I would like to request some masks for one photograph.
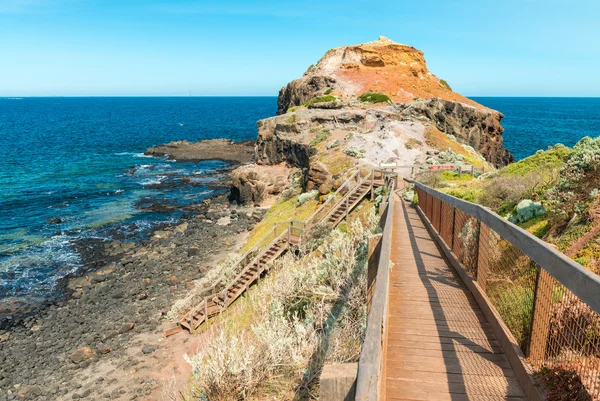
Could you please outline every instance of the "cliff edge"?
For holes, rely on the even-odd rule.
[[[298,189],[304,191],[318,190],[323,196],[344,181],[345,174],[357,165],[379,166],[383,163],[395,163],[399,166],[415,166],[425,171],[435,164],[466,164],[491,170],[507,165],[515,159],[503,146],[502,114],[481,105],[451,90],[448,84],[428,71],[422,52],[412,47],[396,43],[381,37],[378,41],[329,50],[316,65],[310,67],[304,76],[291,82],[279,92],[277,116],[258,121],[258,136],[255,146],[255,160],[258,165],[267,166],[284,165],[292,169],[300,169],[302,178]],[[241,203],[262,203],[266,193],[260,191],[256,185],[246,188],[243,183],[252,181],[250,176],[259,176],[252,166],[236,172],[236,182],[231,197]],[[286,189],[280,182],[275,193]]]

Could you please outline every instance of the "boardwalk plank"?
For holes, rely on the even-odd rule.
[[[384,360],[384,382],[385,392],[387,400],[436,401],[494,401],[498,400],[521,401],[525,396],[504,353],[479,307],[458,275],[442,255],[415,210],[399,199],[395,202],[392,256],[394,266],[390,274],[390,286]]]

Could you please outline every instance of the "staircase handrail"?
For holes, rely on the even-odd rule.
[[[203,288],[200,292],[204,298],[195,306],[191,306],[189,310],[181,311],[180,316],[190,315],[190,324],[193,324],[193,314],[199,310],[207,301],[210,296],[205,294],[209,290],[212,296],[223,296],[226,303],[228,290],[245,274],[252,265],[262,257],[265,251],[269,249],[275,243],[283,238],[284,234],[291,233],[291,228],[298,229],[304,231],[311,222],[324,208],[328,204],[332,202],[342,189],[350,185],[362,169],[359,167],[336,191],[333,195],[330,195],[326,201],[310,216],[303,221],[292,219],[274,223],[273,227],[250,248],[241,256],[235,266],[244,263],[244,267],[233,280],[230,281],[227,286],[217,293],[214,292],[216,287],[224,280],[227,272],[223,272],[221,275],[211,286]],[[361,180],[357,180],[356,184],[349,188],[345,196],[335,203],[331,211],[322,219],[326,219],[337,206],[357,188],[373,175],[373,169],[371,169]],[[278,237],[276,234],[277,226],[287,224],[286,228]],[[271,235],[275,236],[265,247],[261,249],[260,244]],[[246,258],[255,251],[258,253],[248,262],[245,262]],[[294,222],[303,226],[303,228],[293,227]]]
[[[345,196],[338,200],[332,208],[328,213],[323,219],[324,220],[325,220],[330,217],[332,213],[336,210],[337,206],[341,204],[341,202],[343,202],[346,197],[350,197],[354,190],[358,188],[369,178],[370,178],[374,171],[370,170],[368,174],[363,177],[357,184],[350,189],[348,191]]]

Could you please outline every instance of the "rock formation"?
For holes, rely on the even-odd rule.
[[[358,165],[378,166],[385,162],[394,162],[399,165],[420,165],[427,169],[428,165],[448,162],[470,164],[492,169],[513,162],[513,157],[503,146],[501,120],[503,115],[452,91],[447,83],[428,71],[422,51],[381,38],[374,42],[329,50],[317,64],[310,67],[302,77],[291,82],[279,92],[278,115],[258,122],[258,137],[255,144],[256,167],[247,167],[233,185],[232,194],[243,203],[258,203],[260,184],[250,184],[258,178],[251,172],[253,168],[284,164],[303,171],[303,191],[318,190],[323,194],[337,187],[349,170]]]
[[[311,66],[302,77],[291,82],[280,90],[278,102],[278,114],[284,114],[291,106],[298,106],[330,89],[332,94],[343,100],[355,99],[364,92],[377,92],[386,94],[395,103],[412,101],[417,98],[437,98],[469,104],[481,108],[477,103],[451,90],[448,84],[428,71],[423,53],[415,48],[394,42],[381,36],[377,41],[357,45],[345,46],[329,50],[316,65]]]

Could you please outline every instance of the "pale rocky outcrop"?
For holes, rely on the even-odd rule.
[[[270,167],[251,165],[237,168],[231,174],[231,182],[230,201],[234,201],[239,204],[250,205],[260,205],[267,201],[274,196],[280,195],[290,184],[290,176],[292,169],[288,168],[284,165]]]
[[[448,84],[429,72],[422,52],[412,47],[396,43],[384,38],[373,42],[331,49],[300,78],[291,82],[280,91],[278,102],[278,116],[258,121],[258,135],[255,145],[255,160],[259,166],[282,165],[303,170],[303,191],[317,190],[323,195],[338,187],[348,172],[358,165],[378,166],[384,162],[428,168],[428,164],[445,162],[426,153],[434,151],[443,154],[452,154],[456,163],[470,160],[481,164],[484,157],[488,168],[503,166],[513,161],[513,157],[503,146],[502,114],[487,108],[451,90]],[[260,178],[251,171],[235,172],[232,196],[242,202],[261,202],[264,184]],[[376,92],[388,96],[391,101],[373,104],[361,102],[358,97],[365,92]],[[309,100],[324,96],[334,96],[336,101],[311,102],[307,107],[302,106]]]

